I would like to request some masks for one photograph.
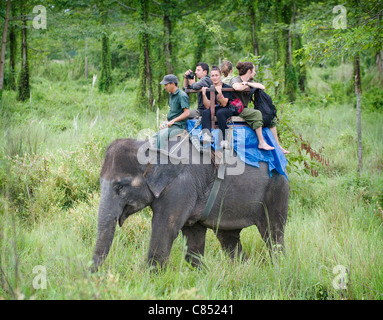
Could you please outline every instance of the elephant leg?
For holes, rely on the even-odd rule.
[[[263,204],[263,208],[264,218],[259,220],[259,225],[257,225],[261,235],[269,248],[270,256],[273,257],[273,253],[284,252],[284,228],[287,220],[289,191],[288,184],[282,183],[283,178],[280,175],[269,188],[269,192],[266,192],[266,197]]]
[[[171,249],[174,241],[178,234],[178,231],[168,228],[170,227],[163,226],[153,223],[152,224],[152,232],[149,249],[148,256],[148,264],[155,268],[158,266],[161,268],[165,266],[169,258]]]
[[[197,193],[192,190],[187,190],[185,186],[188,180],[182,177],[177,179],[167,186],[161,196],[153,201],[151,206],[153,211],[152,226],[152,232],[148,256],[148,260],[149,264],[155,267],[159,264],[160,268],[167,263],[173,243],[181,229],[189,218],[195,207],[197,197]]]
[[[168,261],[173,243],[187,218],[187,211],[185,216],[183,216],[184,212],[174,204],[173,207],[176,210],[172,210],[165,208],[161,208],[161,210],[153,210],[152,231],[148,255],[148,263],[154,267],[164,267]]]
[[[246,254],[243,251],[243,249],[240,240],[240,233],[242,229],[237,229],[239,230],[218,230],[217,235],[217,237],[219,240],[223,249],[227,251],[229,253],[232,260],[236,257],[234,256],[241,257],[241,256],[245,259],[247,258]]]
[[[190,263],[195,267],[199,266],[201,262],[200,257],[204,255],[205,244],[205,240],[206,232],[207,228],[203,226],[199,223],[197,223],[192,226],[185,226],[181,229],[183,234],[187,239],[187,247],[186,260]]]
[[[284,252],[284,219],[279,216],[271,216],[270,219],[266,219],[261,223],[257,225],[259,231],[269,250],[271,257],[274,252]]]

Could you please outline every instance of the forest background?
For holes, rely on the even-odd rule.
[[[0,1],[2,39],[0,75],[0,299],[383,299],[383,89],[383,4],[379,1],[325,1],[289,0],[183,1],[168,0],[36,1]],[[219,65],[225,59],[235,63],[245,60],[253,61],[257,67],[256,81],[263,83],[278,109],[278,130],[283,146],[291,151],[287,168],[290,182],[289,216],[286,228],[286,254],[272,263],[256,227],[246,228],[240,235],[249,260],[231,262],[221,249],[212,231],[208,235],[203,268],[194,269],[184,261],[185,241],[180,235],[175,242],[168,269],[154,275],[144,266],[150,235],[151,209],[147,208],[127,220],[122,228],[117,230],[111,251],[101,271],[92,275],[87,272],[95,244],[100,193],[98,178],[105,148],[113,139],[125,137],[139,138],[157,130],[157,123],[166,117],[168,96],[159,83],[165,74],[174,73],[180,80],[187,69],[194,69],[197,62]],[[192,106],[196,107],[196,96],[191,96]]]

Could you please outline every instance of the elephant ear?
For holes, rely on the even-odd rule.
[[[169,163],[170,164],[148,164],[146,169],[143,175],[144,175],[147,184],[149,188],[155,197],[158,198],[166,187],[180,174],[185,165],[181,163],[177,164],[173,164]]]

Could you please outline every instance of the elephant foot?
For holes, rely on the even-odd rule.
[[[198,268],[202,265],[202,261],[201,260],[202,256],[198,256],[194,254],[190,253],[187,253],[185,257],[185,260],[194,268]]]
[[[218,230],[217,235],[217,237],[220,242],[222,247],[225,251],[229,253],[231,260],[234,260],[235,257],[238,257],[242,259],[247,259],[247,255],[243,252],[243,249],[240,240],[240,233],[242,229],[237,229],[239,230]]]
[[[95,273],[98,272],[99,267],[102,265],[106,258],[106,255],[98,256],[99,255],[94,255],[92,260],[92,264],[89,270],[91,273]]]
[[[206,227],[205,227],[199,223],[197,223],[192,226],[185,226],[181,229],[183,234],[187,240],[187,252],[185,257],[186,261],[190,263],[194,267],[199,267],[201,264],[201,259],[204,254],[205,245]]]
[[[149,257],[147,261],[148,266],[151,273],[152,272],[157,273],[166,268],[168,261],[162,257],[155,256],[153,257]]]

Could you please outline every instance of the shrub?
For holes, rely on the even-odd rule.
[[[383,111],[383,92],[381,88],[374,87],[368,91],[367,91],[362,94],[362,107],[363,109],[371,111],[371,112],[376,111]]]
[[[102,148],[101,143],[93,140],[81,146],[74,151],[64,151],[60,149],[55,153],[46,155],[26,154],[23,157],[17,156],[10,160],[9,175],[7,179],[7,193],[12,203],[18,210],[21,216],[34,220],[43,214],[47,214],[56,208],[67,209],[73,206],[77,201],[86,201],[89,195],[99,188],[98,184],[99,170],[101,166],[102,154]]]

